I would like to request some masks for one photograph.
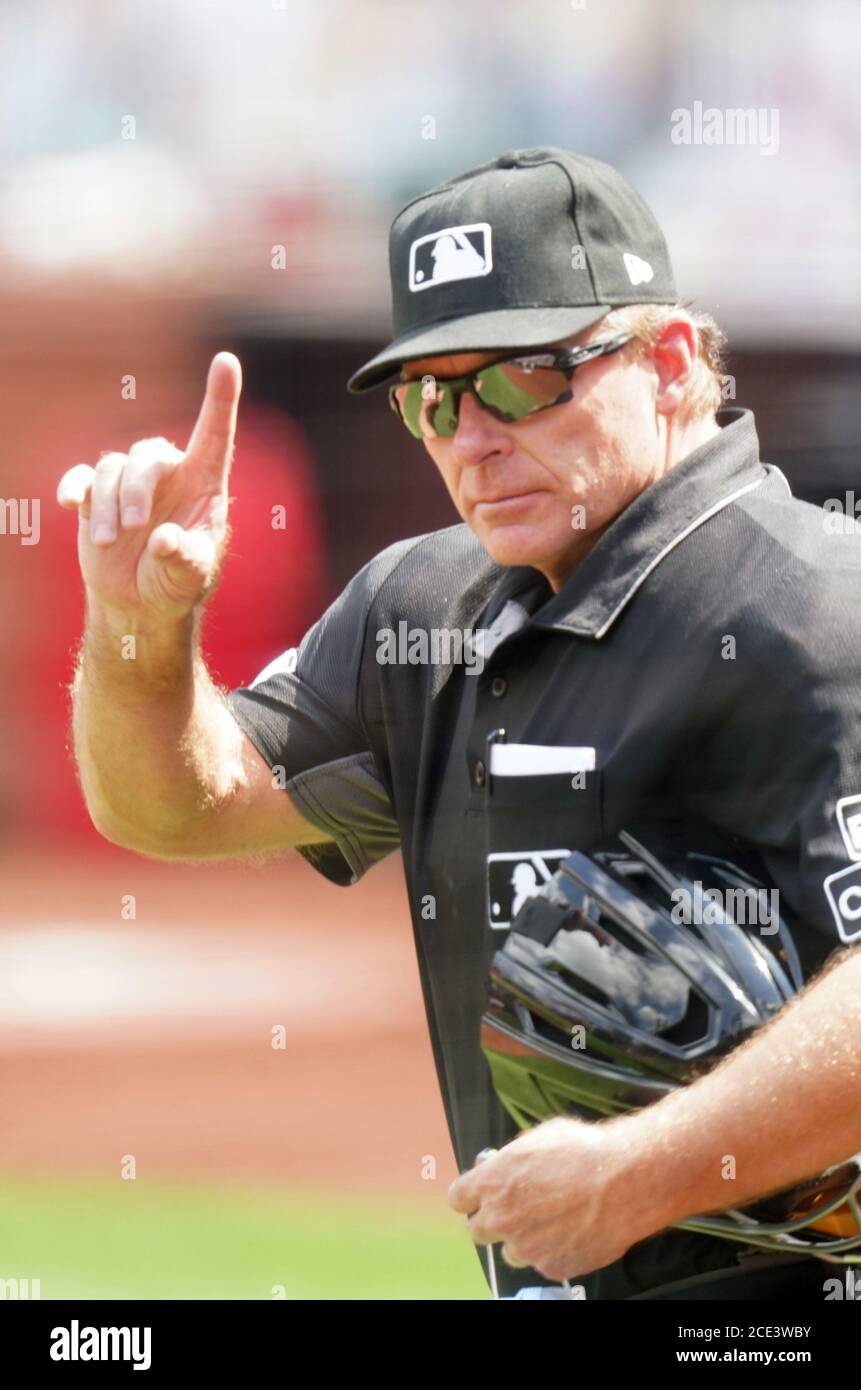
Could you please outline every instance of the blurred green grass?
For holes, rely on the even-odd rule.
[[[285,1299],[481,1299],[489,1296],[474,1249],[440,1193],[439,1210],[369,1197],[281,1188],[222,1188],[141,1181],[61,1181],[1,1177],[0,1182],[0,1278],[41,1279],[41,1299],[274,1299],[273,1286],[282,1285]]]

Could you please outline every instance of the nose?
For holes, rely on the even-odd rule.
[[[511,443],[505,431],[504,424],[483,408],[469,392],[465,392],[460,396],[457,427],[452,440],[453,452],[458,462],[462,465],[479,462],[491,454],[511,452]]]

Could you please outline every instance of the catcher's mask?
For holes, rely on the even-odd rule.
[[[800,991],[803,981],[798,955],[789,929],[762,883],[740,868],[715,855],[688,852],[662,863],[629,833],[620,833],[628,852],[571,853],[543,889],[522,904],[504,946],[494,954],[481,1040],[498,1097],[521,1129],[561,1114],[593,1119],[638,1109],[699,1077]],[[755,1246],[848,1263],[861,1259],[861,1156],[857,1155],[819,1176],[748,1207],[681,1221],[678,1226]]]

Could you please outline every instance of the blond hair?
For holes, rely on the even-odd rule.
[[[600,323],[601,331],[630,332],[642,348],[653,347],[667,321],[680,315],[688,319],[694,330],[697,346],[696,357],[683,408],[683,420],[716,413],[723,400],[726,335],[711,315],[705,312],[691,310],[687,304],[634,304],[613,309]]]

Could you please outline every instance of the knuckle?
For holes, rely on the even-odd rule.
[[[123,500],[143,501],[153,492],[153,484],[148,482],[147,478],[132,469],[127,469],[121,477],[120,490]]]
[[[94,504],[103,501],[109,501],[116,496],[119,483],[120,473],[107,470],[101,471],[97,469],[93,481],[91,489],[91,494]]]
[[[522,1251],[517,1244],[509,1241],[504,1244],[501,1251],[504,1262],[512,1268],[523,1268],[527,1266],[528,1262],[524,1256]]]
[[[171,461],[179,452],[174,444],[163,437],[152,437],[137,441],[131,446],[129,457],[141,462]]]
[[[115,474],[123,468],[127,459],[127,455],[114,451],[107,450],[101,454],[95,466],[95,474],[101,478]]]
[[[481,1243],[481,1238],[485,1233],[485,1223],[479,1214],[467,1215],[467,1225],[472,1239],[477,1243]]]

